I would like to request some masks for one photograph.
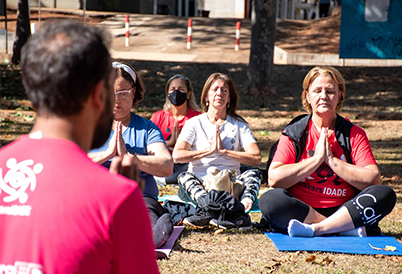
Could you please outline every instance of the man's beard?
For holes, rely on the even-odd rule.
[[[100,147],[107,141],[110,134],[113,121],[113,109],[112,111],[113,106],[111,101],[109,97],[108,97],[106,101],[105,108],[101,115],[94,132],[93,143],[92,141],[91,149],[99,148]]]

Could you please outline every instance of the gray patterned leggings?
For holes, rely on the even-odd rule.
[[[189,172],[182,172],[178,177],[179,188],[178,195],[182,200],[191,202],[198,206],[198,199],[203,196],[207,195],[207,192],[204,188],[202,184],[202,180],[197,177],[193,174]],[[254,202],[257,198],[262,178],[262,174],[260,170],[256,169],[249,169],[244,172],[236,177],[236,180],[242,182],[245,187],[243,194],[241,195],[241,199],[248,197]]]

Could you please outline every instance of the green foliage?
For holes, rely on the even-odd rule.
[[[20,100],[27,99],[24,88],[22,82],[19,66],[15,66],[10,64],[4,63],[0,63],[0,92],[3,99],[9,99]],[[16,108],[19,104],[15,101],[14,104]]]
[[[107,6],[108,10],[113,11],[118,7],[119,7],[119,2],[116,0],[104,0]]]

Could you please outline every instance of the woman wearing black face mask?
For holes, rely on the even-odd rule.
[[[170,78],[167,83],[165,89],[166,100],[162,110],[157,112],[152,115],[151,120],[153,122],[159,127],[162,133],[170,152],[172,153],[174,147],[179,134],[186,121],[190,118],[200,114],[199,108],[196,102],[191,82],[187,77],[177,74]],[[156,177],[156,181],[160,184],[168,183],[169,184],[177,184],[177,176],[182,172],[187,170],[188,164],[175,164],[173,174],[169,177],[164,178]]]

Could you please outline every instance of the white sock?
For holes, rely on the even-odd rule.
[[[365,227],[363,226],[361,227],[359,227],[352,230],[341,232],[340,231],[339,236],[350,236],[361,237],[365,237],[367,236]]]
[[[312,226],[313,225],[305,224],[295,219],[293,219],[289,221],[288,228],[288,233],[290,237],[313,237],[314,232]]]

